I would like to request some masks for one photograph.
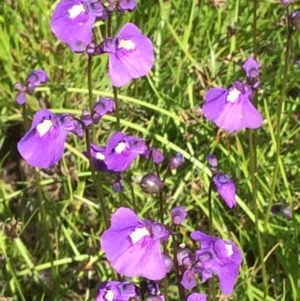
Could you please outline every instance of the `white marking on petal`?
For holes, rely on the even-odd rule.
[[[228,254],[227,252],[227,255],[229,258],[233,253],[233,246],[229,244],[225,244],[225,246],[227,250]]]
[[[125,142],[121,142],[115,147],[115,151],[118,155],[119,154],[125,150],[126,148],[126,144]]]
[[[44,120],[44,121],[37,125],[36,129],[40,137],[42,137],[50,130],[53,125],[53,122],[51,120],[47,119]]]
[[[69,16],[70,19],[74,19],[80,15],[81,13],[85,12],[85,9],[83,4],[77,4],[73,6],[68,10]]]
[[[112,291],[113,290],[107,290],[104,297],[107,301],[111,301],[114,300],[114,295]]]
[[[131,40],[123,40],[123,39],[119,41],[118,48],[119,49],[123,48],[124,49],[128,51],[133,50],[136,48],[135,42],[134,44]]]
[[[101,154],[103,153],[97,152],[96,155],[96,159],[102,161],[106,160],[105,159],[105,155]]]
[[[137,243],[140,240],[144,237],[146,236],[150,236],[150,233],[146,227],[142,227],[144,228],[137,228],[128,236],[130,237],[133,244]]]
[[[238,98],[241,93],[240,91],[235,88],[232,90],[230,90],[226,99],[228,101],[232,103],[234,103]]]

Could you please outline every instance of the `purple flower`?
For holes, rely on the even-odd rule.
[[[195,272],[195,269],[193,268],[189,269],[186,269],[182,276],[181,285],[186,289],[190,289],[194,288],[197,284]]]
[[[288,6],[291,2],[291,0],[281,0],[281,2],[283,5]]]
[[[91,143],[90,146],[90,150],[93,163],[94,166],[96,170],[103,172],[105,172],[109,171],[104,161],[105,159],[105,154],[106,148],[101,146],[97,146],[97,145]],[[83,153],[88,159],[88,153],[89,152],[85,151]]]
[[[186,219],[187,215],[188,215],[186,210],[185,207],[181,206],[178,206],[171,209],[171,213],[172,221],[175,225],[179,225]]]
[[[31,166],[42,168],[47,168],[58,162],[62,158],[64,150],[64,145],[69,129],[59,122],[59,116],[54,115],[52,112],[46,109],[41,109],[34,116],[31,127],[18,143],[17,147],[21,155],[27,162]]]
[[[203,293],[191,293],[186,299],[186,301],[206,301],[207,295]]]
[[[113,182],[112,187],[113,191],[118,192],[118,193],[123,191],[123,182],[121,178],[118,178]]]
[[[255,129],[260,127],[263,123],[263,119],[261,115],[253,105],[251,102],[252,96],[252,91],[249,86],[237,81],[228,89],[220,88],[212,88],[206,93],[205,98],[206,103],[203,106],[203,114],[208,120],[212,121],[219,127],[227,131],[232,132],[247,128]]]
[[[129,277],[143,277],[152,280],[159,280],[165,277],[167,270],[164,257],[161,251],[160,240],[168,240],[169,234],[164,225],[146,220],[140,220],[136,214],[130,209],[121,207],[112,215],[110,228],[104,232],[101,238],[101,246],[112,266],[116,271],[122,275]]]
[[[53,13],[50,24],[52,32],[54,33],[59,40],[69,45],[73,52],[78,50],[78,44],[83,45],[87,45],[92,42],[92,29],[94,24],[97,17],[103,20],[107,19],[107,14],[102,4],[97,0],[61,0],[56,6]]]
[[[127,11],[131,12],[135,10],[137,6],[137,1],[135,0],[120,0],[118,4],[118,9],[120,12],[124,12]]]
[[[218,165],[218,161],[216,156],[212,154],[210,154],[206,156],[206,159],[210,167],[216,168]]]
[[[108,141],[105,154],[105,163],[108,169],[112,171],[118,172],[122,172],[126,170],[137,157],[138,155],[142,155],[147,156],[148,152],[149,152],[148,148],[146,144],[142,139],[131,136],[126,135],[121,132],[116,132],[111,135]]]
[[[113,99],[109,98],[99,98],[98,100],[93,107],[92,118],[94,123],[97,124],[98,124],[101,118],[105,115],[110,112],[113,112],[115,109],[115,104]]]
[[[213,273],[217,274],[220,281],[220,285],[222,293],[226,295],[230,295],[232,293],[236,280],[238,276],[240,267],[242,260],[242,255],[240,251],[236,245],[231,242],[225,241],[215,237],[207,235],[199,231],[193,231],[191,234],[192,239],[201,242],[201,248],[196,251],[196,259],[198,263],[194,270],[202,275],[202,282],[205,282],[207,279],[212,277]]]
[[[112,84],[116,87],[121,87],[125,85],[133,79],[139,78],[149,73],[153,65],[154,59],[154,51],[152,43],[150,39],[142,34],[138,27],[131,23],[126,23],[121,29],[117,37],[115,38],[108,38],[102,43],[103,52],[109,53],[109,74]]]
[[[19,92],[16,97],[16,100],[19,105],[26,103],[26,93],[32,95],[36,88],[47,81],[48,81],[48,77],[47,73],[43,70],[42,69],[38,69],[33,71],[27,76],[25,85],[19,82],[14,85],[15,89]]]
[[[159,149],[153,148],[151,152],[152,156],[152,159],[155,164],[159,164],[163,162],[164,160],[164,156],[163,154]]]
[[[138,295],[137,290],[135,286],[132,282],[128,281],[122,281],[124,282],[116,281],[108,281],[100,283],[99,289],[99,293],[96,299],[96,301],[127,301],[131,298],[136,298]]]
[[[236,206],[236,197],[235,199],[236,194],[236,190],[235,185],[233,181],[227,174],[221,173],[219,172],[213,176],[212,180],[215,186],[217,191],[225,202],[229,208]]]
[[[260,66],[258,62],[251,56],[243,63],[242,67],[246,73],[246,76],[249,78],[257,78],[259,76],[259,72]]]
[[[169,168],[172,170],[176,169],[182,165],[184,164],[185,160],[184,156],[179,152],[178,151],[175,155],[170,158],[169,164]]]

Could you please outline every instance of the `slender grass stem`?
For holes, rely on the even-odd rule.
[[[177,285],[180,299],[180,301],[185,301],[185,293],[183,288],[181,284],[181,277],[178,263],[177,256],[177,244],[176,229],[176,225],[173,230],[172,236],[173,254],[173,262],[176,278]]]
[[[97,198],[100,203],[101,211],[102,213],[105,226],[106,230],[107,229],[109,225],[108,223],[108,219],[106,207],[105,205],[103,193],[101,187],[101,182],[100,184],[97,180],[95,169],[93,161],[91,154],[90,141],[89,135],[89,131],[87,128],[86,131],[85,135],[86,141],[86,145],[88,157],[90,165],[91,173],[94,184],[96,191]]]
[[[93,100],[92,83],[92,56],[89,55],[88,58],[87,74],[88,84],[88,92],[89,108],[90,114],[92,114],[93,104]],[[95,129],[94,124],[91,125],[92,137],[92,141],[95,142],[96,140],[96,133]]]
[[[271,186],[270,199],[268,205],[267,211],[265,215],[264,225],[267,226],[270,214],[270,211],[274,201],[275,193],[276,186],[279,169],[279,161],[281,149],[281,120],[284,102],[286,98],[286,92],[287,82],[289,67],[289,62],[291,50],[292,34],[291,26],[289,16],[289,10],[287,6],[287,18],[288,22],[287,29],[287,35],[285,55],[284,66],[283,76],[281,82],[281,89],[280,98],[277,106],[276,119],[276,131],[275,135],[276,145],[275,158],[274,171]]]
[[[264,296],[263,300],[266,300],[268,293],[268,285],[266,269],[264,258],[263,242],[259,228],[259,214],[257,204],[257,199],[256,176],[256,165],[255,154],[256,144],[253,138],[254,135],[253,130],[249,130],[249,137],[250,159],[250,173],[252,189],[253,209],[254,210],[255,224],[256,237],[258,245],[259,256],[261,264],[263,285]]]

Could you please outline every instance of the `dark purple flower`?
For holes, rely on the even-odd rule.
[[[112,215],[110,228],[104,232],[101,238],[101,246],[112,266],[116,271],[122,275],[129,277],[143,277],[152,280],[159,280],[165,277],[167,270],[164,257],[161,251],[161,245],[160,240],[168,240],[169,234],[164,225],[146,220],[140,220],[138,216],[130,209],[121,207]]]
[[[101,118],[105,115],[110,112],[113,112],[115,109],[115,104],[113,99],[109,98],[99,98],[98,100],[93,107],[92,118],[94,123],[97,124],[98,124]]]
[[[105,159],[105,154],[106,148],[101,146],[97,146],[97,145],[91,143],[90,145],[90,149],[91,155],[95,169],[102,172],[106,172],[109,171],[104,161]],[[86,150],[82,153],[88,158],[88,154]]]
[[[294,11],[290,13],[289,17],[296,30],[300,31],[300,11]]]
[[[236,190],[235,185],[233,181],[227,174],[221,173],[219,172],[213,176],[212,180],[215,186],[217,191],[225,202],[229,208],[236,206]]]
[[[163,162],[164,160],[164,156],[162,152],[158,149],[154,148],[151,152],[153,161],[155,164],[159,164]]]
[[[251,102],[252,96],[252,91],[249,86],[237,81],[228,89],[220,88],[212,88],[205,94],[205,103],[203,106],[203,114],[208,120],[212,121],[219,127],[227,131],[232,132],[238,131],[245,128],[255,129],[260,127],[263,123],[263,119],[261,115]]]
[[[175,155],[170,158],[169,164],[169,168],[172,170],[176,169],[182,165],[184,164],[185,160],[184,155],[179,152],[178,151]]]
[[[154,51],[152,43],[150,39],[142,34],[138,27],[131,23],[126,23],[121,29],[117,37],[115,38],[107,38],[102,44],[103,52],[109,53],[109,74],[112,84],[116,87],[121,87],[125,85],[133,79],[139,78],[148,74],[152,67],[154,62]]]
[[[31,166],[42,168],[47,168],[58,162],[62,158],[64,150],[64,145],[69,129],[58,122],[58,116],[55,115],[50,111],[46,109],[41,109],[34,116],[31,127],[28,131],[18,143],[17,147],[21,155],[27,162]]]
[[[136,287],[132,282],[128,281],[108,281],[100,283],[99,289],[99,293],[96,299],[96,301],[127,301],[132,298],[136,298],[138,295]]]
[[[123,12],[127,11],[131,12],[135,10],[137,6],[137,1],[135,0],[119,0],[118,6],[118,10],[121,12]]]
[[[108,169],[112,171],[118,172],[122,172],[126,170],[137,157],[138,155],[142,155],[147,156],[149,151],[147,146],[144,140],[131,136],[126,135],[121,132],[116,132],[111,135],[108,141],[106,149],[105,158],[105,163]]]
[[[122,181],[123,182],[121,178],[118,178],[113,182],[112,187],[113,191],[118,192],[118,193],[123,191],[123,185]]]
[[[171,215],[172,221],[175,225],[179,225],[186,219],[187,215],[188,215],[186,210],[185,207],[181,206],[178,206],[171,209]]]
[[[103,20],[107,19],[107,14],[103,5],[97,0],[61,0],[56,6],[53,13],[50,24],[52,32],[54,33],[59,40],[69,45],[72,51],[78,51],[78,45],[89,45],[92,41],[92,29],[94,24],[97,17]]]
[[[43,70],[42,69],[38,69],[33,71],[27,76],[25,85],[19,82],[14,85],[15,89],[19,92],[16,97],[16,100],[19,105],[26,103],[26,94],[33,94],[36,88],[47,81],[48,81],[48,77],[47,73]]]
[[[199,231],[193,231],[191,234],[192,239],[201,242],[201,248],[196,251],[196,259],[198,263],[196,267],[195,266],[195,271],[202,275],[202,282],[205,282],[209,277],[210,279],[215,272],[217,274],[220,281],[220,286],[221,290],[224,295],[230,295],[232,292],[239,273],[240,266],[242,261],[242,255],[240,251],[236,245],[231,242],[225,241],[221,239],[211,236],[205,234]]]
[[[186,301],[206,301],[207,295],[203,293],[191,293],[186,299]]]
[[[159,178],[156,174],[152,173],[148,173],[142,177],[140,184],[142,190],[146,193],[153,194],[157,194],[164,186],[164,184]]]

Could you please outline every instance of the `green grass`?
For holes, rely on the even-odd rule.
[[[238,207],[229,211],[213,192],[215,234],[232,240],[243,250],[244,260],[234,294],[228,300],[264,300],[257,240],[255,232],[249,168],[249,154],[248,135],[246,131],[229,135],[221,135],[216,127],[195,112],[195,107],[203,104],[203,96],[211,85],[227,86],[244,76],[240,66],[253,51],[253,3],[248,1],[225,1],[220,8],[200,0],[180,1],[146,0],[139,4],[137,12],[113,19],[114,33],[127,21],[135,22],[152,40],[156,51],[155,65],[148,77],[137,80],[120,90],[122,130],[150,141],[151,146],[161,148],[168,157],[179,150],[186,158],[186,164],[169,178],[164,193],[167,222],[170,218],[166,211],[176,204],[187,206],[190,218],[182,232],[185,242],[189,242],[189,232],[195,229],[206,231],[208,222],[207,194],[210,174],[205,162],[206,155],[213,152],[218,156],[220,168],[232,176],[237,185]],[[5,158],[14,158],[15,149],[9,148],[1,152],[0,169],[0,297],[11,297],[15,300],[94,300],[98,282],[116,277],[99,248],[99,237],[104,228],[100,206],[96,199],[87,160],[80,154],[85,148],[84,142],[70,136],[64,158],[49,174],[40,174],[43,202],[37,201],[35,180],[24,163],[20,168],[26,174],[17,174],[17,180],[8,180]],[[286,30],[279,22],[285,13],[284,6],[273,1],[259,1],[257,26],[258,58],[261,65],[261,84],[258,94],[258,106],[264,117],[264,126],[257,132],[258,190],[259,227],[263,238],[265,258],[269,287],[267,300],[299,301],[299,219],[296,208],[299,202],[300,181],[298,177],[300,162],[299,116],[300,112],[299,83],[299,70],[295,64],[299,47],[299,33],[293,35],[293,46],[287,83],[287,96],[281,120],[281,156],[275,196],[277,200],[285,200],[295,208],[293,221],[271,214],[268,225],[264,227],[265,214],[270,198],[271,183],[274,171],[276,115],[282,81]],[[51,34],[49,22],[55,1],[43,0],[9,0],[0,2],[0,109],[0,144],[3,150],[9,141],[12,128],[22,123],[22,112],[15,102],[14,82],[25,80],[27,73],[36,68],[44,68],[50,76],[50,81],[29,98],[29,109],[32,114],[39,108],[39,103],[49,103],[55,113],[71,112],[77,116],[88,104],[87,78],[86,74],[87,62],[85,55],[73,54]],[[140,216],[158,218],[158,199],[143,194],[137,183],[142,174],[155,171],[152,165],[140,159],[126,174],[125,196],[122,201],[110,188],[114,178],[109,175],[102,175],[106,206],[110,212],[123,205],[135,207]],[[93,59],[93,95],[111,96],[112,92],[107,73],[107,57],[101,56]],[[106,116],[97,128],[98,142],[104,144],[115,125],[115,116]],[[178,300],[174,278],[169,279],[171,300]],[[103,34],[106,26],[100,22],[96,25]],[[207,291],[207,285],[199,285],[199,291]],[[21,135],[18,127],[14,136]]]

